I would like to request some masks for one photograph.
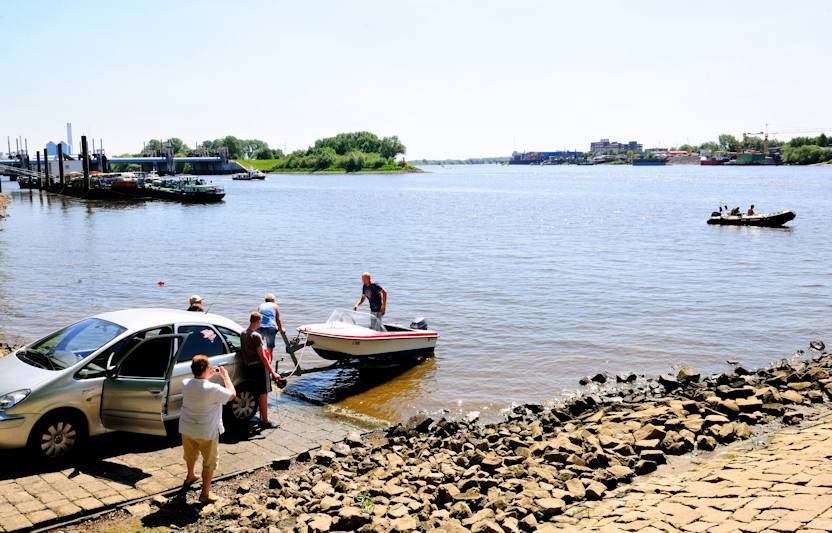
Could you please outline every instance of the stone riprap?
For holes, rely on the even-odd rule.
[[[484,425],[418,416],[389,429],[384,440],[366,444],[355,439],[304,457],[310,465],[295,476],[272,477],[266,490],[232,495],[221,504],[202,507],[197,520],[186,527],[195,530],[293,530],[303,532],[343,531],[348,530],[390,532],[418,530],[491,532],[552,531],[581,527],[566,510],[591,507],[630,484],[637,475],[655,471],[668,457],[695,450],[710,451],[722,444],[746,439],[756,423],[796,425],[832,395],[831,356],[813,350],[808,358],[786,360],[753,373],[739,367],[734,372],[702,379],[692,367],[647,383],[628,385],[607,392],[580,396],[562,406],[523,405],[514,409],[503,422]],[[781,487],[771,478],[773,490],[800,496],[797,486],[821,486],[811,479],[811,465],[799,476]],[[709,497],[736,497],[722,478],[703,477],[697,480],[708,484]],[[663,512],[684,511],[678,502],[667,501]],[[772,476],[776,469],[790,470],[786,463],[772,463]],[[603,525],[626,531],[626,524],[609,522]],[[813,458],[820,459],[822,453],[813,447]],[[634,383],[627,375],[620,383]],[[723,516],[715,512],[707,520]]]

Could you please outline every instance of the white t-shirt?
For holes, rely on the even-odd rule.
[[[190,378],[183,381],[183,400],[182,411],[179,421],[179,432],[197,440],[212,440],[219,434],[224,432],[222,421],[222,406],[228,402],[232,395],[231,391],[220,385],[211,382],[207,379]]]

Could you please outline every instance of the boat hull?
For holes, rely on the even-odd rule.
[[[328,335],[319,334],[307,330],[307,338],[315,352],[321,357],[328,360],[340,360],[363,359],[390,361],[394,360],[404,362],[416,360],[431,356],[434,351],[438,337],[436,333],[410,334],[406,336],[396,335],[382,335],[363,337]]]
[[[225,193],[184,193],[160,190],[156,189],[148,189],[152,197],[156,198],[189,203],[208,203],[219,202],[223,200]]]
[[[792,211],[784,211],[782,212],[761,215],[741,216],[732,216],[728,215],[714,216],[708,219],[707,223],[713,225],[747,226],[766,227],[779,227],[794,219],[797,215]]]

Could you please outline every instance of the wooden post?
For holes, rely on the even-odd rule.
[[[90,189],[90,171],[89,167],[90,163],[86,136],[81,136],[82,150],[83,176],[83,187],[85,192],[88,192]]]
[[[41,162],[40,151],[36,152],[37,160],[37,179],[38,189],[41,190],[43,188],[41,176]]]
[[[45,148],[44,152],[44,167],[45,173],[44,177],[46,190],[51,190],[50,174],[49,169],[48,151]]]
[[[59,143],[57,146],[58,165],[59,179],[59,183],[62,189],[64,184],[63,154],[62,144]]]

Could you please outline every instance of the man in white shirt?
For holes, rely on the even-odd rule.
[[[197,355],[192,359],[191,368],[194,378],[183,381],[183,404],[179,424],[187,470],[185,484],[189,485],[198,479],[194,472],[197,457],[201,454],[203,462],[202,478],[203,484],[199,500],[204,503],[216,502],[218,498],[210,493],[210,485],[218,460],[218,437],[224,430],[222,419],[222,406],[236,397],[236,391],[224,367],[210,367],[208,359],[205,355]],[[218,374],[223,378],[224,387],[209,381],[211,377]]]

